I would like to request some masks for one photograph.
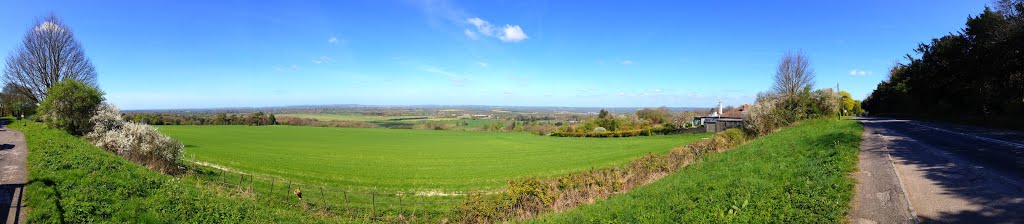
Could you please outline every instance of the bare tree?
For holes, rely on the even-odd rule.
[[[80,43],[75,38],[70,28],[63,23],[53,14],[38,20],[33,27],[29,29],[23,40],[23,44],[8,56],[6,66],[3,71],[4,83],[10,83],[26,88],[18,88],[18,93],[27,97],[35,102],[39,102],[46,98],[48,88],[65,79],[75,79],[92,86],[96,87],[96,72],[91,62],[85,55]]]
[[[774,79],[774,85],[772,89],[775,93],[783,95],[785,97],[794,96],[800,93],[809,87],[814,85],[815,75],[814,71],[810,66],[809,58],[801,51],[795,52],[787,52],[780,61]]]

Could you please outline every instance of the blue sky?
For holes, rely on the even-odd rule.
[[[709,107],[721,101],[731,105],[751,103],[758,92],[768,90],[777,61],[787,51],[804,50],[817,73],[817,89],[838,85],[856,98],[865,98],[887,74],[888,68],[922,42],[962,29],[966,17],[980,13],[989,1],[787,1],[780,3],[765,1],[438,1],[3,1],[0,12],[0,52],[13,52],[36,18],[53,12],[70,25],[99,72],[99,83],[109,101],[127,109],[153,109],[303,105],[320,104],[569,106],[636,107],[640,106]]]

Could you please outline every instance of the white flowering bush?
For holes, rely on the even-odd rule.
[[[762,136],[772,132],[789,124],[784,113],[793,113],[779,109],[779,99],[770,95],[762,95],[753,106],[752,106],[743,114],[744,118],[744,128],[750,133],[756,136]]]
[[[145,124],[124,121],[120,116],[120,112],[114,105],[102,104],[90,120],[94,125],[93,131],[86,135],[86,138],[93,142],[96,146],[115,153],[129,160],[165,173],[173,173],[178,171],[178,163],[183,153],[183,146],[180,142],[160,133],[154,128]]]

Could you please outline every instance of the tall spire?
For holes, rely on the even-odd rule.
[[[723,108],[722,103],[723,102],[719,101],[718,106],[718,114],[720,117],[723,113]]]

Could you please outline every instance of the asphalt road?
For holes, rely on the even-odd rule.
[[[860,118],[865,126],[861,148],[859,171],[855,176],[858,182],[849,221],[858,223],[1024,223],[1024,133],[1019,132],[941,123],[887,118]]]
[[[11,123],[7,120],[0,120],[0,126],[5,126],[0,129],[0,221],[4,221],[4,223],[25,223],[26,211],[22,196],[27,179],[26,161],[28,153],[23,133],[7,129],[6,124]]]

